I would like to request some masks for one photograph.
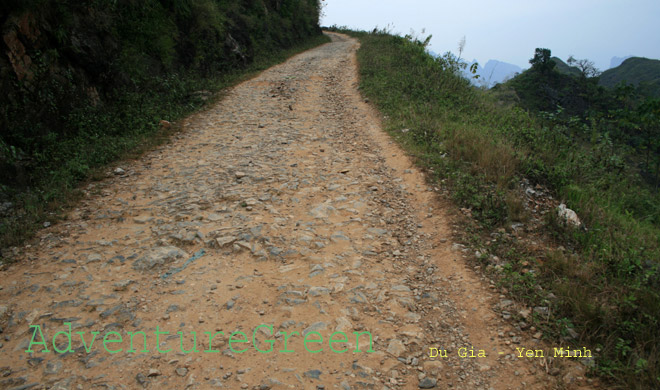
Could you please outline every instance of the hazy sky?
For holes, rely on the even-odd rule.
[[[338,25],[367,30],[393,24],[393,32],[405,35],[411,33],[411,28],[418,36],[433,34],[430,49],[440,54],[449,51],[457,53],[458,43],[464,35],[466,42],[463,58],[469,61],[476,59],[483,67],[489,58],[507,62],[526,68],[535,48],[542,47],[551,49],[553,55],[565,60],[572,54],[578,59],[587,58],[593,61],[600,70],[608,69],[611,57],[632,55],[660,59],[660,0],[453,0],[324,0],[325,6],[321,23],[325,26]]]

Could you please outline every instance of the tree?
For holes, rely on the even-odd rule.
[[[568,65],[577,67],[580,71],[583,77],[586,78],[598,77],[601,73],[599,69],[596,68],[594,62],[587,59],[575,59],[572,55],[568,58],[567,63]]]
[[[551,60],[551,50],[543,48],[536,48],[534,57],[529,61],[532,66],[532,69],[544,74],[548,73],[556,66],[555,62]]]
[[[461,57],[466,45],[466,39],[465,35],[459,40],[458,47],[458,59],[460,62]]]

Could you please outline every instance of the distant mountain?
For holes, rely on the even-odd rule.
[[[651,96],[660,97],[660,60],[651,59],[639,57],[632,57],[625,60],[617,67],[604,71],[600,77],[599,84],[606,87],[613,88],[622,81],[637,86],[642,85],[642,91]]]
[[[522,68],[516,65],[500,61],[494,60],[489,60],[486,64],[483,69],[482,76],[487,83],[491,86],[505,81],[510,78],[515,76],[516,73],[522,72]]]
[[[475,85],[490,88],[499,83],[501,83],[513,77],[518,73],[522,72],[523,69],[516,65],[496,60],[489,60],[484,67],[478,65],[476,74],[480,76],[477,80],[473,78],[474,74],[469,71],[472,66],[477,63],[476,59],[468,64],[467,68],[463,71],[463,75],[470,80]],[[434,57],[439,57],[440,55],[432,50],[428,50],[428,53]]]
[[[522,68],[516,65],[492,59],[487,62],[485,66],[478,65],[476,74],[480,76],[478,79],[473,79],[473,74],[469,72],[470,67],[478,61],[473,60],[469,65],[465,73],[466,77],[472,79],[474,84],[490,88],[496,84],[501,83],[513,77],[518,73],[522,72]]]
[[[633,57],[632,55],[628,55],[630,56],[620,57],[612,57],[611,61],[610,62],[610,68],[615,68],[622,64],[626,59]]]

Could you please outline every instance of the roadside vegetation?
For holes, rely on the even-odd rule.
[[[0,247],[5,250],[0,260],[10,261],[6,248],[22,244],[46,221],[53,221],[65,205],[76,197],[76,188],[82,182],[103,177],[102,167],[120,158],[125,158],[166,139],[177,126],[161,125],[161,121],[175,122],[213,100],[217,92],[279,62],[296,53],[328,41],[318,26],[320,4],[317,0],[245,1],[189,0],[148,1],[102,0],[71,2],[31,0],[5,2],[0,7],[0,24],[3,28],[3,38],[0,42],[0,142]]]
[[[588,370],[622,389],[660,388],[660,275],[657,268],[660,257],[660,202],[658,172],[660,161],[660,104],[629,85],[607,90],[598,86],[597,72],[591,73],[588,61],[579,62],[585,69],[572,76],[554,71],[549,49],[536,49],[530,69],[508,83],[488,91],[473,87],[470,81],[460,76],[466,65],[451,52],[437,58],[428,54],[425,48],[430,39],[392,36],[387,31],[359,32],[333,28],[359,38],[360,89],[384,115],[386,129],[425,167],[434,186],[444,190],[474,223],[466,223],[463,239],[477,249],[479,265],[499,281],[502,290],[523,306],[532,309],[528,319],[513,312],[514,319],[539,327],[549,341],[577,349],[585,346],[594,351],[595,365]],[[556,206],[560,201],[577,212],[583,226],[575,228],[557,216]],[[550,193],[545,198],[551,209],[530,209],[526,189]]]

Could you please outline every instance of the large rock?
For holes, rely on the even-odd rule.
[[[187,257],[186,252],[174,246],[168,246],[162,247],[155,248],[133,263],[133,268],[137,270],[150,270],[157,266],[160,266],[174,261],[177,259]]]
[[[563,203],[558,206],[558,213],[559,217],[563,219],[567,224],[577,227],[580,227],[582,224],[575,211],[570,209]]]
[[[437,380],[433,378],[426,377],[420,381],[418,387],[421,389],[429,389],[436,388],[437,384]]]
[[[329,217],[330,215],[335,213],[336,209],[331,205],[327,202],[316,205],[309,213],[312,216],[317,219],[324,219]]]
[[[402,341],[398,339],[394,339],[390,341],[390,342],[387,349],[387,352],[394,356],[399,357],[400,357],[406,352],[406,348]]]

